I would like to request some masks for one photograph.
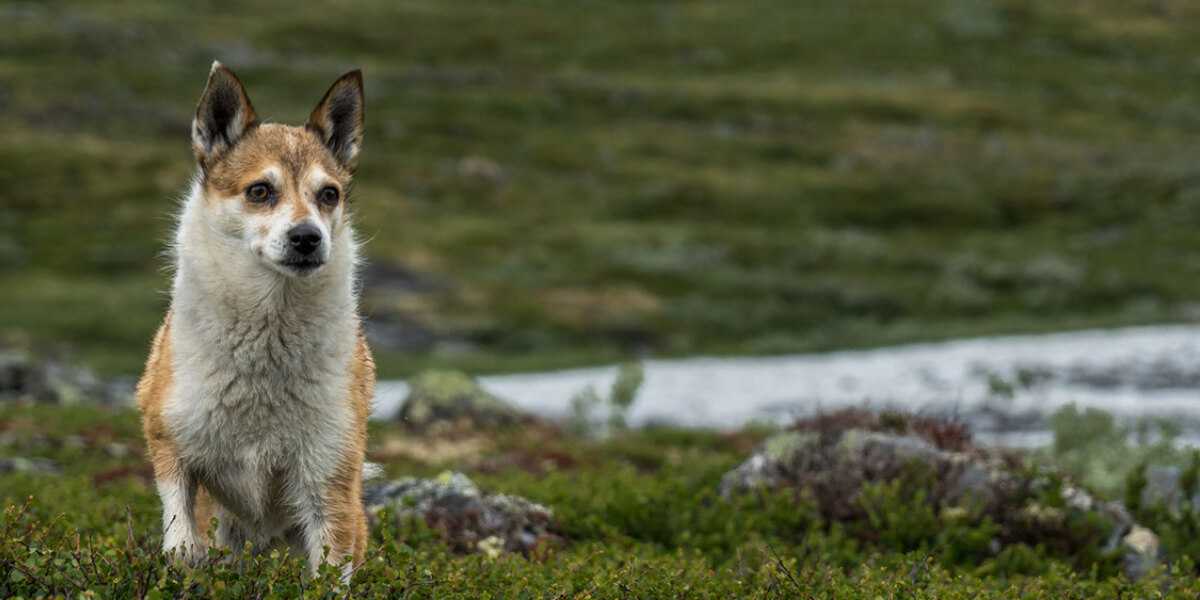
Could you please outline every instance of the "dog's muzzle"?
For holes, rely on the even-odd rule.
[[[292,228],[287,232],[288,249],[282,264],[301,273],[311,272],[324,264],[320,251],[324,241],[321,231],[314,225],[305,223]]]

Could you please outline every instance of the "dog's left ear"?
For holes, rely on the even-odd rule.
[[[355,166],[355,160],[361,146],[364,123],[364,102],[363,83],[361,70],[355,70],[341,76],[330,88],[310,115],[307,125],[329,149],[337,161],[348,170],[353,171]]]

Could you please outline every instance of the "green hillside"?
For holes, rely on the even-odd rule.
[[[44,2],[0,5],[7,30],[0,49],[0,332],[42,342],[66,342],[107,372],[135,372],[167,301],[163,253],[175,204],[193,169],[186,132],[210,62],[217,57],[242,75],[261,116],[299,123],[336,75],[358,65],[366,71],[368,132],[353,199],[372,262],[364,305],[389,342],[376,344],[385,375],[398,375],[432,363],[482,370],[547,367],[643,355],[787,352],[959,335],[1192,319],[1200,309],[1200,235],[1200,5],[1182,0],[865,0],[718,2],[444,2],[428,1],[309,4],[281,2]]]

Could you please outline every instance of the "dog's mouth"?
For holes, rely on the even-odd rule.
[[[287,270],[295,274],[302,276],[310,274],[316,271],[325,264],[325,261],[314,257],[301,257],[282,261],[280,265]]]

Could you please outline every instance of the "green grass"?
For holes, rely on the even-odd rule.
[[[1196,597],[1200,585],[1189,553],[1136,584],[1119,576],[1113,557],[1102,553],[1064,554],[1053,546],[1010,545],[997,555],[988,547],[996,526],[934,513],[903,484],[878,485],[863,495],[872,518],[861,522],[826,523],[805,499],[767,493],[724,502],[714,491],[722,474],[745,457],[766,432],[748,431],[735,434],[657,429],[628,432],[600,442],[539,429],[418,437],[387,424],[373,424],[370,453],[392,475],[433,475],[447,468],[462,469],[488,491],[520,494],[552,507],[565,545],[545,546],[532,556],[454,555],[422,524],[375,526],[366,565],[354,576],[354,597],[469,598],[775,598],[991,598]],[[136,414],[122,410],[12,406],[0,409],[0,456],[47,457],[62,465],[62,475],[2,474],[0,483],[0,597],[130,597],[340,597],[335,570],[308,580],[299,561],[285,554],[246,555],[233,562],[222,559],[229,551],[214,551],[212,563],[193,569],[181,568],[160,557],[160,509],[142,452]]]
[[[772,493],[724,502],[714,492],[721,475],[744,457],[766,432],[748,431],[735,434],[655,429],[624,433],[605,441],[591,441],[538,429],[417,438],[388,424],[374,424],[370,454],[392,474],[432,475],[450,467],[464,470],[489,491],[520,494],[553,507],[565,545],[549,546],[530,557],[460,556],[448,552],[434,532],[417,523],[398,529],[386,524],[373,529],[369,561],[355,577],[355,597],[476,598],[767,597],[892,597],[935,598],[1011,597],[1017,591],[1034,598],[1134,596],[1190,597],[1200,590],[1189,553],[1169,567],[1135,584],[1115,575],[1118,565],[1104,553],[1063,554],[1053,547],[1013,544],[997,554],[988,548],[996,526],[933,513],[901,484],[879,485],[864,494],[869,521],[826,523],[806,500]],[[314,580],[304,578],[302,564],[288,555],[244,556],[234,564],[220,559],[229,553],[214,551],[212,563],[196,569],[181,569],[159,556],[159,506],[142,452],[135,414],[91,408],[11,407],[0,410],[1,454],[52,458],[64,467],[62,475],[0,474],[0,595],[31,597],[59,594],[75,597],[89,590],[99,597],[176,597],[183,595],[222,597],[330,597],[339,594],[333,570]],[[130,449],[127,453],[111,451],[114,444]]]
[[[135,372],[167,300],[161,253],[175,202],[189,175],[188,122],[210,61],[218,57],[241,74],[261,115],[297,123],[338,73],[355,65],[366,69],[368,130],[354,201],[373,262],[408,266],[443,284],[432,291],[366,295],[366,312],[408,318],[449,341],[412,352],[381,352],[384,374],[405,374],[431,364],[495,370],[571,365],[643,354],[776,353],[966,335],[1193,319],[1200,290],[1200,242],[1193,231],[1200,218],[1200,80],[1193,76],[1200,44],[1200,8],[1185,2],[978,0],[687,2],[366,2],[320,8],[266,0],[235,14],[212,2],[52,2],[4,7],[11,31],[0,42],[0,237],[0,332],[73,345],[106,372]],[[498,165],[500,177],[471,175],[470,156]]]

